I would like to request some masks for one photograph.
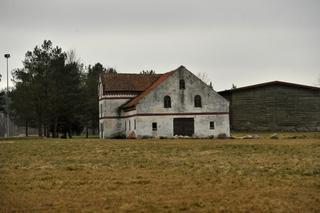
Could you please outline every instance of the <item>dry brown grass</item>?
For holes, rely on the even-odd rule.
[[[290,140],[272,140],[268,139],[250,140],[144,140],[140,141],[130,140],[87,140],[83,139],[63,140],[6,140],[0,141],[0,212],[22,211],[31,212],[43,211],[48,212],[76,212],[80,211],[89,212],[137,212],[175,212],[179,211],[194,212],[320,212],[320,140],[316,138]]]

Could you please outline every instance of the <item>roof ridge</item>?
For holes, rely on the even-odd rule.
[[[320,90],[320,87],[315,86],[311,86],[307,85],[294,83],[282,81],[276,80],[272,81],[270,81],[262,83],[255,84],[241,87],[233,89],[223,90],[224,91],[219,91],[219,93],[222,92],[226,92],[242,90],[253,88],[261,87],[270,85],[277,84],[291,86],[295,86],[297,87],[309,89],[313,89]]]
[[[121,74],[130,75],[161,75],[166,73],[160,73],[150,74],[136,73],[104,73],[102,74],[111,75],[123,75]]]

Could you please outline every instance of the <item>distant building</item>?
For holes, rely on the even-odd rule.
[[[232,130],[261,130],[304,131],[320,131],[320,88],[278,81],[270,82],[218,92],[230,102],[230,122]]]
[[[99,92],[100,126],[100,138],[106,138],[113,137],[119,134],[123,134],[127,136],[132,135],[139,137],[149,136],[153,137],[162,136],[171,137],[176,135],[193,136],[199,137],[216,136],[220,134],[230,135],[229,126],[229,103],[221,96],[206,84],[185,68],[182,66],[175,70],[162,74],[150,75],[152,74],[105,74],[100,77]]]

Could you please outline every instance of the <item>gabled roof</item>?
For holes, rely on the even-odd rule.
[[[148,88],[157,80],[162,76],[159,74],[135,74],[123,73],[115,74],[107,73],[101,75],[102,85],[103,83],[104,92],[142,92],[146,90]]]
[[[222,95],[224,94],[228,94],[234,92],[242,91],[247,90],[259,88],[274,85],[287,86],[306,89],[312,90],[316,90],[320,91],[320,87],[317,87],[304,85],[292,83],[280,81],[272,81],[270,82],[269,82],[258,84],[242,87],[234,89],[226,90],[218,92],[218,93]]]
[[[142,99],[152,91],[158,86],[175,72],[175,69],[174,71],[168,72],[163,74],[149,87],[139,95],[134,98],[124,105],[122,107],[123,109],[127,109],[135,107],[139,102]]]

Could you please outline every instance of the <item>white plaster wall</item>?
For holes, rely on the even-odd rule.
[[[131,131],[135,131],[136,132],[135,128],[134,127],[134,120],[136,120],[136,117],[135,116],[133,117],[127,117],[122,119],[122,123],[123,131],[127,136],[129,135]],[[136,110],[132,110],[132,111],[127,112],[122,115],[126,116],[129,116],[134,115],[136,114]],[[129,127],[129,122],[130,120],[131,128],[129,128]]]
[[[118,110],[120,106],[124,104],[130,100],[131,99],[103,99],[99,101],[99,105],[102,104],[102,117],[109,116],[118,116],[120,115]]]
[[[135,131],[137,136],[142,136],[146,135],[151,136],[173,136],[173,118],[187,117],[188,118],[193,117],[195,121],[195,136],[204,137],[212,135],[216,136],[219,134],[224,133],[229,136],[230,134],[229,119],[229,115],[225,114],[219,115],[182,115],[150,116],[133,116],[134,115],[144,113],[204,113],[229,112],[229,102],[200,80],[194,75],[186,69],[181,69],[174,72],[174,74],[167,79],[154,90],[150,92],[147,96],[143,98],[133,111],[125,112],[121,112],[121,116],[125,116],[126,118],[120,119],[100,119],[100,123],[103,123],[104,128],[103,135],[104,138],[111,137],[114,133],[124,132],[127,136],[132,131]],[[119,116],[118,108],[130,99],[103,99],[98,103],[103,105],[102,113],[102,117],[107,116]],[[199,95],[202,97],[202,107],[198,108],[194,107],[194,96]],[[164,108],[163,101],[165,95],[171,96],[171,108]],[[180,79],[185,79],[185,90],[179,90],[179,83]],[[157,122],[158,128],[157,132],[152,132],[152,122]],[[215,129],[211,131],[209,127],[210,121],[215,121]],[[136,120],[137,129],[134,130],[134,120]],[[128,121],[130,120],[131,124],[131,130],[129,130]],[[125,122],[127,122],[127,128],[125,131]],[[134,117],[126,117],[127,116],[132,116]]]
[[[229,112],[229,102],[190,72],[184,68],[177,71],[154,90],[144,97],[136,107],[137,113],[172,113],[176,114],[181,113],[222,113]],[[230,135],[229,114],[218,114],[216,115],[195,115],[189,116],[185,115],[183,116],[177,115],[171,116],[149,116],[151,117],[143,116],[138,118],[139,128],[136,133],[139,135],[152,135],[152,130],[151,122],[158,122],[158,136],[173,136],[173,117],[194,117],[195,121],[195,136],[204,137],[211,135],[217,136],[219,134],[224,133],[229,136]],[[202,108],[194,107],[194,98],[196,95],[200,95],[202,100]],[[171,96],[171,108],[164,108],[164,103],[163,99],[167,95]],[[185,79],[185,90],[179,90],[179,83],[181,79]],[[209,121],[215,121],[216,126],[215,130],[209,130]]]
[[[102,122],[103,126],[103,138],[109,138],[118,133],[120,133],[124,132],[124,126],[123,119],[119,118],[102,118],[105,117],[118,117],[121,115],[118,110],[120,106],[127,102],[130,99],[103,99],[99,101],[99,110],[100,108],[100,103],[102,106],[102,115],[100,111],[100,125]],[[101,133],[100,136],[101,138]]]
[[[103,134],[102,138],[109,138],[113,136],[115,134],[119,132],[121,132],[121,119],[100,119],[100,124],[103,124]]]
[[[172,137],[174,132],[173,121],[174,118],[194,118],[195,133],[194,134],[195,137],[200,137],[217,136],[223,133],[230,137],[230,129],[226,128],[229,124],[229,120],[228,115],[199,115],[191,116],[185,115],[183,116],[137,116],[136,119],[137,125],[136,134],[138,137],[147,136],[161,136]],[[152,125],[153,121],[157,123],[157,130],[156,132],[152,130]],[[210,122],[212,121],[216,124],[214,129],[210,129]]]
[[[167,79],[154,90],[152,91],[145,97],[140,101],[136,108],[138,113],[167,113],[190,112],[229,112],[229,102],[217,93],[193,74],[189,71],[185,69],[181,69],[174,72],[174,74]],[[171,98],[171,108],[164,108],[163,104],[163,100],[165,95],[169,95]],[[194,107],[194,98],[196,95],[200,95],[202,99],[202,107],[198,108]],[[180,79],[185,79],[185,90],[179,90],[179,83]]]

